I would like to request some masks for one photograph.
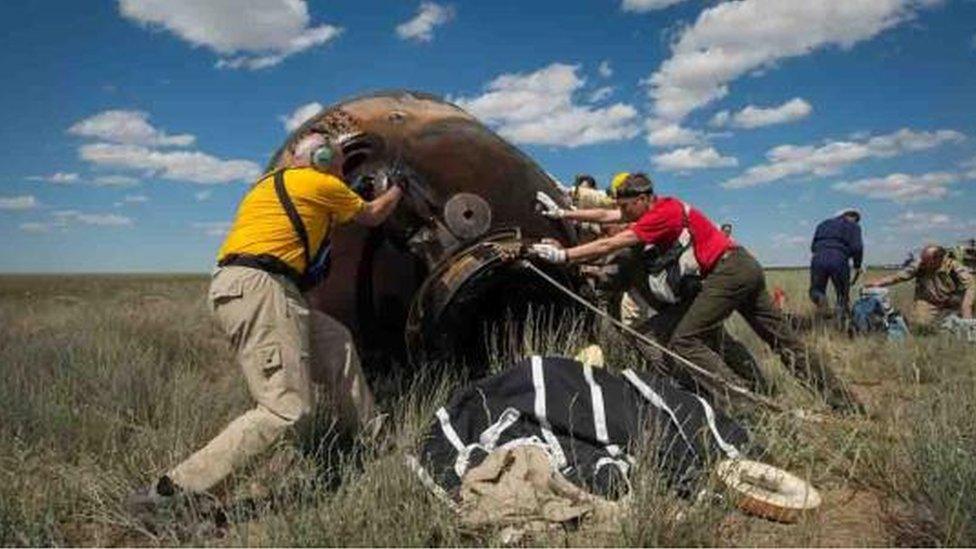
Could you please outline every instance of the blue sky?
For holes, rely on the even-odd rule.
[[[8,82],[0,90],[4,152],[0,183],[0,272],[207,271],[242,192],[287,134],[286,121],[346,97],[377,89],[410,88],[450,97],[529,153],[548,171],[566,182],[579,172],[593,173],[603,184],[618,170],[650,172],[661,192],[691,201],[717,222],[733,221],[737,238],[769,264],[804,264],[812,226],[839,208],[854,204],[863,210],[869,262],[900,260],[906,250],[931,240],[950,242],[976,231],[976,2],[964,0],[850,0],[831,2],[800,0],[616,0],[568,2],[326,2],[291,0],[124,0],[93,2],[4,2],[0,8],[0,63]]]

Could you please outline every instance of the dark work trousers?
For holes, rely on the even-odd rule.
[[[758,336],[778,354],[786,367],[801,381],[822,393],[832,407],[858,411],[862,407],[841,384],[832,371],[802,344],[782,315],[775,307],[767,291],[763,270],[754,257],[742,248],[732,248],[703,280],[702,288],[678,323],[671,338],[671,348],[678,354],[703,368],[716,373],[721,372],[725,365],[722,357],[708,345],[708,338],[735,311],[739,312]]]
[[[828,281],[833,285],[836,295],[836,307],[841,318],[846,317],[849,310],[850,276],[849,260],[844,254],[834,250],[825,250],[815,254],[811,260],[809,296],[820,312],[825,312],[828,307],[826,291]]]
[[[770,387],[755,358],[745,345],[730,334],[723,324],[707,335],[706,344],[723,358],[725,363],[734,374],[746,382],[748,387],[755,392],[769,393]],[[692,301],[684,303],[663,307],[656,314],[634,326],[637,331],[649,335],[659,342],[668,344],[676,327],[690,306]],[[664,357],[667,370],[679,383],[693,391],[697,383],[680,365],[674,364],[670,357]]]

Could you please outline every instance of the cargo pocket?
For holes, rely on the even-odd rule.
[[[227,276],[225,272],[223,277],[220,273],[212,280],[209,292],[209,300],[212,311],[218,306],[243,296],[243,287],[240,277]]]
[[[269,379],[276,373],[282,369],[283,365],[280,349],[278,345],[261,348],[256,351],[256,361],[261,373],[265,379]]]

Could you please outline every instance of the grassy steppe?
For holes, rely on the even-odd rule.
[[[224,339],[210,320],[204,302],[207,278],[192,276],[6,276],[0,284],[0,545],[457,545],[498,543],[491,532],[462,532],[447,510],[431,499],[402,463],[402,453],[414,444],[436,406],[446,398],[451,380],[419,379],[406,395],[384,401],[399,425],[378,440],[360,441],[342,455],[316,446],[312,435],[281,442],[270,457],[237,474],[221,496],[230,503],[231,528],[221,536],[188,520],[150,533],[125,513],[124,496],[190,453],[251,403]],[[537,543],[586,545],[976,545],[976,348],[943,336],[921,336],[899,345],[875,339],[854,339],[821,329],[806,336],[867,402],[871,417],[808,422],[790,414],[766,414],[753,410],[736,411],[770,450],[772,460],[810,479],[826,496],[820,512],[791,527],[750,518],[717,504],[690,505],[665,491],[648,468],[639,476],[630,515],[618,531],[596,534],[584,529],[556,534]],[[759,356],[764,368],[783,390],[780,399],[791,406],[814,410],[822,404],[798,388],[738,318],[731,327]],[[807,314],[805,271],[775,271],[769,281],[786,289],[792,310]],[[566,352],[577,343],[564,331],[555,336],[537,333],[522,345],[537,351]],[[638,355],[615,337],[607,337],[610,363],[633,367]],[[896,291],[896,302],[903,311],[910,310],[910,286]]]

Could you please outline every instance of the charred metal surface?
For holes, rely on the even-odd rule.
[[[561,302],[546,286],[500,257],[496,248],[482,244],[491,241],[515,247],[546,237],[572,244],[578,239],[571,225],[535,214],[533,197],[541,190],[565,207],[569,204],[554,182],[535,162],[461,109],[432,95],[395,90],[347,100],[323,110],[296,130],[273,157],[268,169],[288,166],[293,145],[308,133],[319,132],[336,141],[343,137],[345,181],[367,198],[385,189],[389,175],[396,172],[408,174],[412,182],[399,208],[383,227],[369,231],[352,225],[339,228],[334,236],[334,265],[329,279],[311,294],[313,305],[343,321],[354,333],[367,362],[404,356],[404,341],[413,361],[441,356],[450,351],[466,350],[477,344],[478,330],[498,315],[523,312],[528,305]],[[580,284],[575,272],[557,273],[576,287]]]

